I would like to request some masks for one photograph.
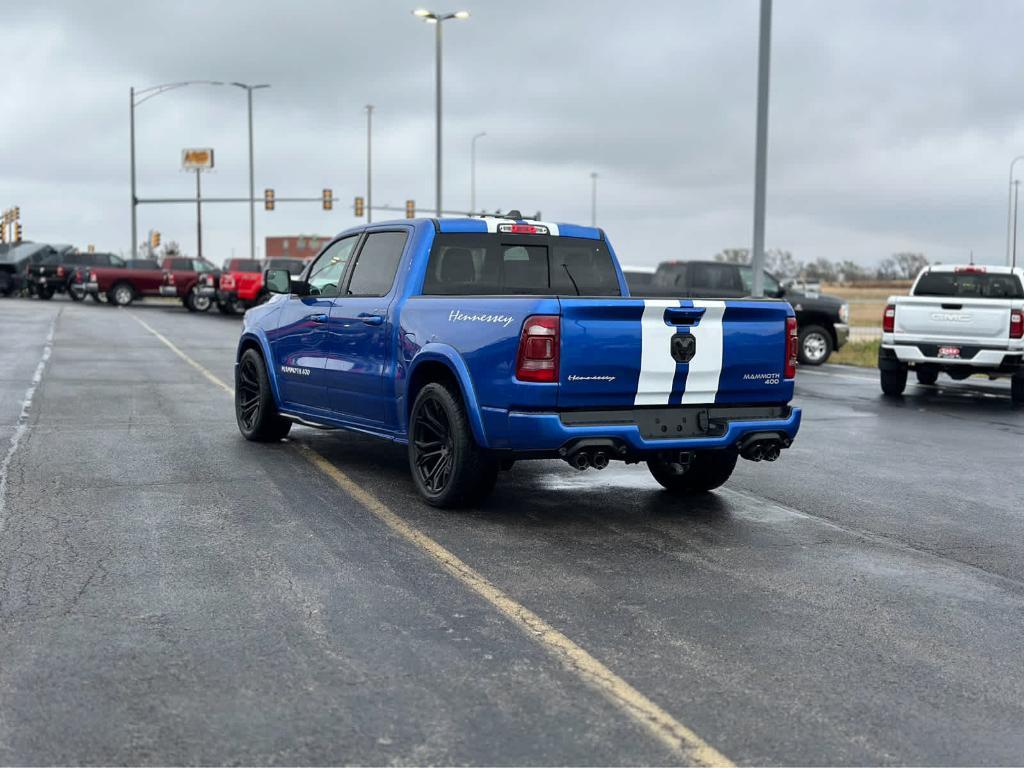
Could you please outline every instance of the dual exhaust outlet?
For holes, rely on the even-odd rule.
[[[778,459],[780,454],[780,447],[777,441],[769,440],[758,441],[752,442],[742,449],[741,454],[744,458],[753,461],[758,462],[762,460],[772,462]]]
[[[609,454],[603,450],[589,450],[583,449],[571,455],[567,460],[575,469],[582,471],[592,467],[593,469],[601,470],[607,467],[610,462]]]

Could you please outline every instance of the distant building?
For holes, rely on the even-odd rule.
[[[274,236],[265,238],[265,258],[290,258],[309,259],[317,255],[331,240],[330,236],[314,235],[294,235],[290,236]]]

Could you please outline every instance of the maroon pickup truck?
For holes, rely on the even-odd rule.
[[[159,292],[162,296],[179,298],[188,310],[194,312],[204,312],[208,310],[216,297],[219,270],[207,260],[176,257],[165,260],[161,286]]]
[[[88,270],[83,292],[97,299],[101,295],[105,296],[110,304],[120,306],[127,306],[137,299],[147,296],[155,296],[159,295],[163,272],[159,264],[154,260],[136,260],[126,267],[93,267]]]
[[[180,276],[181,284],[186,285],[190,288],[181,294],[184,305],[191,311],[204,311],[209,308],[211,297],[205,298],[205,303],[197,298],[201,291],[197,286],[199,274],[205,274],[215,269],[213,265],[203,260],[174,257],[164,259],[162,265],[153,260],[140,260],[128,268],[91,268],[83,291],[96,297],[104,295],[109,303],[116,306],[127,306],[136,300],[148,296],[179,295],[176,289],[168,295],[165,284],[165,275]],[[215,289],[210,295],[215,295]]]

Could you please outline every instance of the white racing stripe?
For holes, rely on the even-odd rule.
[[[676,362],[671,355],[671,338],[676,332],[675,326],[666,324],[664,317],[666,308],[682,306],[679,300],[644,300],[645,307],[641,321],[642,346],[640,372],[634,406],[668,404],[676,371]]]
[[[695,356],[689,363],[685,387],[681,400],[681,405],[714,403],[718,391],[723,362],[724,347],[723,342],[723,317],[726,306],[724,301],[707,301],[693,300],[693,306],[706,308],[698,324],[691,327],[690,331],[695,338],[696,346]]]

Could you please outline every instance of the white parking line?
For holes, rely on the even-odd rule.
[[[45,341],[41,357],[22,401],[20,412],[6,452],[0,464],[0,533],[4,529],[6,518],[6,496],[9,469],[22,437],[28,431],[28,418],[35,393],[41,382],[45,368],[51,356],[56,326],[62,309],[53,318]]]

